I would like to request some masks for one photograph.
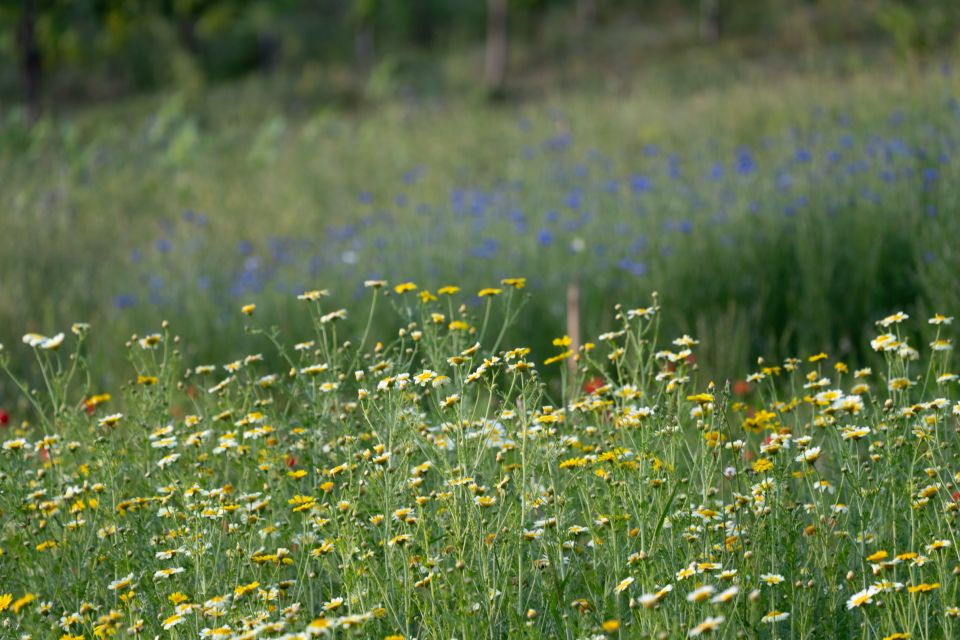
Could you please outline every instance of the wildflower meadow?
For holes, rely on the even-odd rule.
[[[960,1],[944,0],[13,0],[0,3],[0,640],[951,640],[960,637],[960,365],[953,359],[960,314]]]
[[[553,336],[566,332],[568,287],[579,283],[581,326],[595,336],[614,327],[613,305],[662,295],[665,327],[703,339],[701,362],[718,379],[735,378],[758,356],[782,358],[803,351],[827,350],[847,358],[865,359],[873,320],[900,308],[923,315],[960,306],[957,282],[960,254],[956,251],[960,130],[957,73],[946,63],[896,75],[867,70],[839,79],[801,71],[784,78],[778,92],[767,91],[767,79],[732,81],[690,99],[674,98],[674,90],[599,100],[577,94],[493,111],[462,104],[442,108],[389,106],[360,120],[329,113],[266,116],[259,86],[224,89],[192,102],[178,95],[117,112],[40,125],[28,135],[9,129],[0,148],[0,167],[9,196],[0,234],[0,320],[5,340],[80,320],[121,335],[145,330],[159,318],[178,318],[192,359],[228,359],[242,335],[231,310],[252,300],[289,330],[309,330],[293,303],[302,291],[328,286],[340,306],[363,304],[363,280],[455,281],[472,292],[522,272],[533,295],[524,318],[510,328],[517,341],[544,352]],[[108,378],[125,364],[111,343],[90,345]],[[390,323],[377,313],[374,328],[386,330]],[[482,303],[474,294],[463,302],[476,309]]]
[[[957,634],[959,561],[956,554],[958,375],[952,372],[953,318],[937,314],[922,320],[900,312],[878,320],[871,344],[875,365],[861,368],[822,353],[759,363],[735,386],[704,380],[695,361],[700,344],[694,337],[662,335],[657,295],[640,307],[615,306],[616,327],[580,345],[557,335],[550,356],[538,361],[528,347],[503,341],[510,323],[521,321],[530,297],[524,277],[513,277],[477,292],[374,280],[363,283],[369,310],[333,308],[324,289],[302,292],[296,299],[313,330],[294,336],[258,322],[263,310],[253,303],[235,309],[234,320],[244,331],[246,353],[227,363],[186,363],[175,319],[126,340],[127,374],[112,390],[96,387],[86,356],[90,342],[108,338],[82,323],[51,336],[29,334],[0,352],[7,373],[12,358],[32,358],[44,384],[34,391],[18,380],[37,418],[7,428],[0,455],[0,511],[3,515],[0,623],[8,637],[79,639],[92,637],[251,638],[375,637],[402,638],[564,637],[949,638]],[[912,344],[907,337],[920,322],[934,331],[929,344]],[[393,318],[394,331],[373,335],[371,319],[381,313]],[[475,292],[485,303],[476,313],[462,302]]]

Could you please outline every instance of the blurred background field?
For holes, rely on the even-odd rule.
[[[960,308],[958,237],[960,114],[955,56],[960,32],[960,6],[948,1],[715,0],[690,2],[435,0],[401,3],[356,0],[67,2],[4,3],[0,98],[0,341],[13,350],[27,330],[53,334],[80,320],[94,324],[93,357],[107,364],[123,358],[122,340],[171,319],[191,362],[222,361],[236,354],[239,306],[252,301],[293,340],[306,330],[307,317],[290,312],[304,289],[331,288],[335,307],[361,297],[364,278],[413,281],[427,290],[453,283],[475,291],[511,276],[526,276],[533,296],[512,341],[548,352],[550,339],[566,331],[567,287],[579,282],[585,337],[611,327],[614,303],[638,306],[660,291],[667,335],[688,333],[702,340],[701,366],[719,379],[746,370],[751,359],[830,351],[846,358],[862,347],[875,319],[892,311],[957,313]]]

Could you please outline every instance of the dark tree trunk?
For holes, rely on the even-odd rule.
[[[432,4],[432,0],[412,0],[411,4],[413,20],[413,39],[420,47],[429,48],[434,44],[436,34]]]
[[[258,34],[258,42],[259,64],[260,68],[264,73],[269,74],[273,72],[276,66],[280,51],[280,42],[278,37],[273,32],[262,32]]]
[[[585,31],[594,25],[597,19],[598,9],[598,4],[599,0],[577,0],[576,7],[577,22],[580,28]]]
[[[719,40],[722,34],[722,19],[721,0],[700,0],[700,32],[703,39],[710,41],[714,41]]]
[[[21,79],[28,116],[31,122],[36,122],[40,117],[42,110],[42,94],[43,64],[42,55],[36,34],[37,11],[34,0],[22,0],[22,11],[17,29],[17,44]]]
[[[200,52],[200,41],[196,34],[195,22],[191,16],[181,15],[177,20],[177,31],[180,42],[184,49],[192,56],[196,57]]]
[[[373,68],[375,60],[375,42],[373,26],[368,21],[364,21],[356,26],[354,37],[354,50],[357,67],[361,75],[365,77],[370,73]]]
[[[507,75],[508,55],[508,0],[487,0],[487,21],[485,71],[485,84],[488,95],[494,98],[504,97],[505,92]]]

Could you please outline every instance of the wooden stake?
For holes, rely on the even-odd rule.
[[[571,348],[575,354],[579,354],[580,343],[580,288],[577,280],[572,280],[568,286],[567,293],[567,334],[571,340]],[[577,364],[576,357],[567,358],[567,364],[571,379],[575,377]]]

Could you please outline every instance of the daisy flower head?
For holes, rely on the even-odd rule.
[[[795,461],[809,464],[813,464],[820,457],[821,451],[820,446],[808,448],[803,450],[800,454],[796,456]]]
[[[769,586],[775,586],[780,584],[784,582],[784,577],[779,574],[766,573],[760,576],[760,580],[764,583]]]
[[[855,593],[848,598],[846,605],[848,610],[861,607],[866,604],[872,603],[873,596],[875,596],[879,591],[876,586],[871,585],[871,586]]]
[[[627,577],[620,581],[613,591],[618,594],[623,592],[631,586],[636,579],[632,577]]]
[[[782,612],[775,609],[767,613],[761,618],[761,622],[766,623],[774,623],[782,621],[788,618],[790,614],[787,612]]]
[[[688,637],[697,637],[714,632],[722,625],[725,620],[724,616],[717,616],[715,617],[709,617],[689,630]]]

